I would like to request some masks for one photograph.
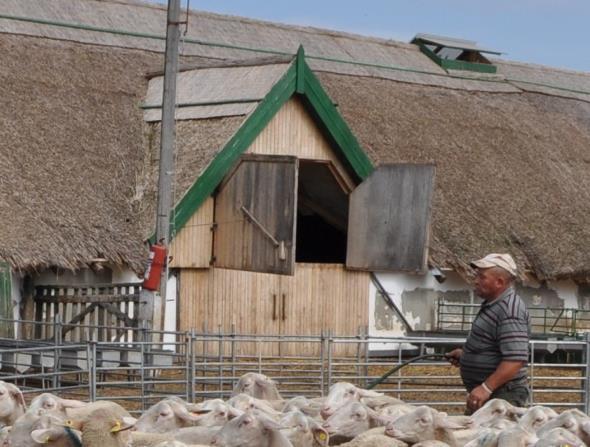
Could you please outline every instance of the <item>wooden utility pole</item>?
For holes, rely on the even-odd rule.
[[[179,26],[180,6],[180,0],[168,0],[164,77],[163,86],[160,156],[158,190],[156,232],[156,242],[168,247],[170,240],[170,218],[173,205],[172,186],[174,179],[175,116],[176,90],[176,83],[178,67],[180,30]],[[152,329],[157,330],[163,330],[168,276],[167,266],[162,272],[159,297],[154,293],[152,316]]]

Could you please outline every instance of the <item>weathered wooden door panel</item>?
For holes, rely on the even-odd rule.
[[[181,288],[180,326],[181,330],[193,329],[213,333],[222,332],[227,334],[233,332],[244,335],[278,335],[280,330],[279,309],[279,275],[274,275],[228,269],[213,268],[208,270],[181,270]],[[278,343],[258,343],[254,341],[236,341],[234,346],[236,355],[257,355],[259,350],[262,355],[278,355]],[[210,343],[203,348],[209,355],[218,355],[220,346]],[[226,343],[222,348],[224,355],[231,355],[231,346]]]
[[[224,179],[217,194],[215,206],[214,264],[218,267],[268,273],[275,273],[292,275],[294,270],[297,197],[297,161],[296,157],[249,155],[242,158],[235,169]]]
[[[380,166],[350,194],[347,257],[347,267],[357,269],[375,271],[392,271],[423,272],[426,268],[432,194],[434,178],[434,165],[399,164]]]

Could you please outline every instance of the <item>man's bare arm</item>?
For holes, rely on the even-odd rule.
[[[513,361],[503,360],[498,366],[495,372],[491,375],[485,380],[487,387],[494,391],[515,377],[522,367],[526,365],[526,362],[520,361]]]
[[[509,361],[503,360],[498,366],[494,373],[487,378],[484,382],[488,389],[482,385],[475,387],[468,396],[466,401],[467,407],[474,411],[478,409],[490,398],[491,394],[489,391],[493,392],[497,389],[516,376],[519,371],[526,363],[522,361]]]

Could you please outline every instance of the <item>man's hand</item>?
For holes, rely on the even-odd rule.
[[[458,367],[460,364],[460,359],[463,353],[463,351],[461,348],[457,348],[445,354],[445,357],[453,366]]]
[[[480,385],[472,390],[469,394],[467,398],[466,404],[469,409],[474,412],[480,408],[488,401],[491,395],[484,387]]]

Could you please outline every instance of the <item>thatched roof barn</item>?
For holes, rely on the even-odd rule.
[[[445,70],[423,54],[416,45],[323,30],[196,12],[190,14],[187,33],[181,46],[184,63],[193,67],[236,66],[236,61],[266,58],[246,65],[263,68],[265,84],[249,92],[253,101],[219,111],[208,109],[199,117],[178,123],[176,200],[180,200],[273,86],[271,68],[286,63],[302,44],[306,51],[306,59],[374,165],[387,162],[435,162],[437,169],[433,206],[430,260],[436,266],[464,270],[469,260],[494,250],[514,253],[520,267],[540,279],[571,278],[585,282],[590,276],[590,226],[590,74],[496,60],[497,74]],[[18,270],[54,266],[76,269],[98,258],[139,268],[145,251],[141,241],[152,232],[159,124],[152,124],[141,104],[147,103],[148,81],[162,66],[166,9],[132,0],[55,0],[51,1],[9,0],[0,3],[0,93],[5,105],[0,131],[2,155],[0,165],[0,256]],[[223,89],[190,101],[212,101],[224,94]]]

